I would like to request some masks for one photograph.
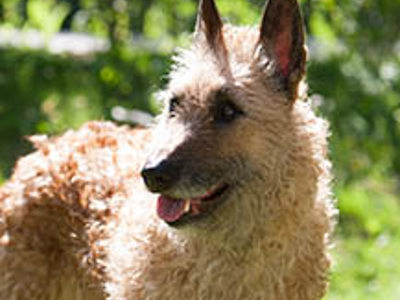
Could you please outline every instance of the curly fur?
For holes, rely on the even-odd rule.
[[[257,58],[256,43],[257,31],[251,28],[224,26],[225,47],[229,55],[230,79],[222,75],[218,62],[198,44],[178,55],[166,94],[184,94],[187,102],[182,110],[182,122],[170,121],[166,108],[155,128],[143,130],[120,127],[107,122],[89,122],[77,131],[69,131],[60,137],[50,138],[38,136],[30,138],[38,150],[18,161],[12,177],[0,190],[0,300],[185,300],[189,299],[220,300],[317,300],[323,297],[327,284],[329,236],[333,228],[335,211],[331,194],[331,165],[327,157],[327,138],[329,134],[327,122],[315,115],[307,102],[299,100],[289,105],[280,91],[275,88],[276,82],[270,75],[271,71],[256,67],[266,63]],[[206,220],[180,228],[171,227],[158,218],[156,212],[156,196],[147,191],[140,177],[140,171],[146,159],[155,152],[174,153],[184,144],[181,154],[189,164],[184,173],[191,181],[183,182],[180,192],[187,192],[193,182],[204,185],[213,172],[236,184],[234,190],[227,201]],[[233,132],[217,136],[204,124],[209,110],[210,94],[225,85],[231,86],[234,96],[246,110],[250,120],[237,124]]]

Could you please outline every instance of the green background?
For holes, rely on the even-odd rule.
[[[331,277],[331,287],[326,300],[366,300],[371,299],[400,300],[400,206],[399,202],[400,140],[400,0],[303,0],[301,4],[305,18],[310,56],[308,67],[308,81],[312,98],[320,114],[330,120],[332,126],[331,155],[335,168],[335,192],[340,210],[339,225],[334,236],[335,246],[333,254],[335,260]],[[111,109],[117,106],[145,110],[155,114],[159,107],[152,94],[164,85],[175,47],[188,45],[195,19],[197,2],[188,0],[146,0],[1,0],[0,8],[0,182],[8,178],[17,157],[30,151],[30,145],[22,137],[32,134],[57,134],[69,128],[76,128],[89,119],[111,119]],[[79,55],[71,53],[55,53],[50,42],[61,33],[87,33],[100,39],[109,46],[107,50]],[[236,24],[258,24],[264,0],[218,0],[217,4],[226,20]],[[41,36],[44,42],[36,48],[32,37],[21,39],[33,32]]]

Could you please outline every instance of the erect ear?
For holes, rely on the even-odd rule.
[[[195,34],[195,41],[198,42],[203,43],[205,42],[212,50],[217,51],[221,50],[224,47],[222,30],[223,24],[214,1],[215,0],[200,0],[196,27]]]
[[[297,92],[298,86],[305,72],[306,54],[304,43],[304,36],[303,23],[299,6],[296,0],[269,0],[264,13],[260,30],[260,43],[264,53],[268,56],[268,60],[272,60],[275,75],[279,78],[284,89],[288,92],[288,96],[290,100],[294,100],[297,96]]]

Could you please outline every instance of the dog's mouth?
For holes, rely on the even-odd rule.
[[[221,184],[210,189],[203,195],[185,199],[176,198],[172,198],[165,195],[160,195],[157,204],[157,213],[160,218],[172,226],[182,222],[201,217],[208,214],[218,206],[223,200],[228,188],[228,184]]]

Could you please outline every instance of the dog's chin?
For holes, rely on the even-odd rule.
[[[193,224],[207,220],[210,216],[228,197],[231,191],[230,185],[223,183],[221,184],[215,185],[207,190],[202,194],[198,194],[195,196],[186,196],[181,198],[176,196],[172,197],[167,195],[161,195],[158,197],[157,212],[158,217],[164,221],[169,225],[175,227],[180,227],[184,225]]]

